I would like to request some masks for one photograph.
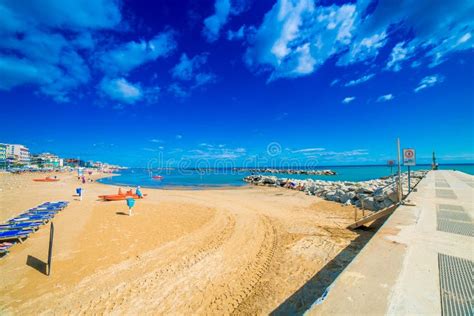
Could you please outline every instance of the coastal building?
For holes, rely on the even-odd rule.
[[[4,144],[6,147],[6,160],[8,164],[19,165],[25,165],[29,164],[30,160],[30,153],[28,148],[23,145],[19,144]]]
[[[42,153],[40,154],[32,155],[31,158],[31,164],[43,168],[58,168],[63,167],[63,159],[62,159],[55,155],[50,153]]]
[[[85,162],[82,160],[74,158],[65,158],[64,161],[64,165],[70,167],[85,167]]]
[[[0,169],[5,169],[6,167],[6,145],[4,144],[0,144]]]

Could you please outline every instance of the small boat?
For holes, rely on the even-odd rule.
[[[153,179],[158,180],[162,180],[163,178],[163,176],[159,175],[155,176],[152,176]]]
[[[115,195],[110,195],[100,196],[106,201],[112,201],[125,200],[128,198],[140,199],[140,197],[139,196],[135,194],[129,195],[121,195],[117,194]]]
[[[60,180],[58,178],[54,178],[46,177],[47,178],[43,178],[33,179],[33,181],[38,182],[56,182]]]

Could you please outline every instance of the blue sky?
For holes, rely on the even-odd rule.
[[[383,0],[342,1],[276,0],[269,1],[243,0],[181,1],[115,1],[111,0],[59,1],[6,1],[0,2],[0,142],[25,144],[34,152],[49,151],[64,156],[100,160],[132,166],[143,166],[159,158],[176,163],[185,160],[191,163],[226,159],[238,165],[247,164],[255,158],[271,161],[295,161],[323,165],[384,163],[396,155],[396,136],[401,137],[402,147],[416,147],[419,162],[428,162],[434,149],[442,162],[474,162],[473,106],[474,102],[474,2],[466,0],[399,1]]]

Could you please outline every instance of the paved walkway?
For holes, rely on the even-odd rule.
[[[452,171],[432,171],[419,184],[416,191],[408,197],[417,206],[401,206],[391,216],[383,226],[349,266],[338,277],[329,290],[326,299],[319,304],[315,303],[307,313],[311,315],[442,315],[473,315],[474,301],[473,295],[474,279],[474,177],[460,172]]]

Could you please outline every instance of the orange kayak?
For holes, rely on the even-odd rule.
[[[135,194],[129,195],[121,195],[115,194],[117,195],[111,195],[99,196],[103,199],[107,201],[112,201],[125,200],[128,198],[132,198],[137,199],[141,198],[139,196]]]
[[[33,179],[33,181],[40,182],[56,182],[60,180],[56,178],[57,179],[53,178],[50,178],[46,177],[48,178]]]

